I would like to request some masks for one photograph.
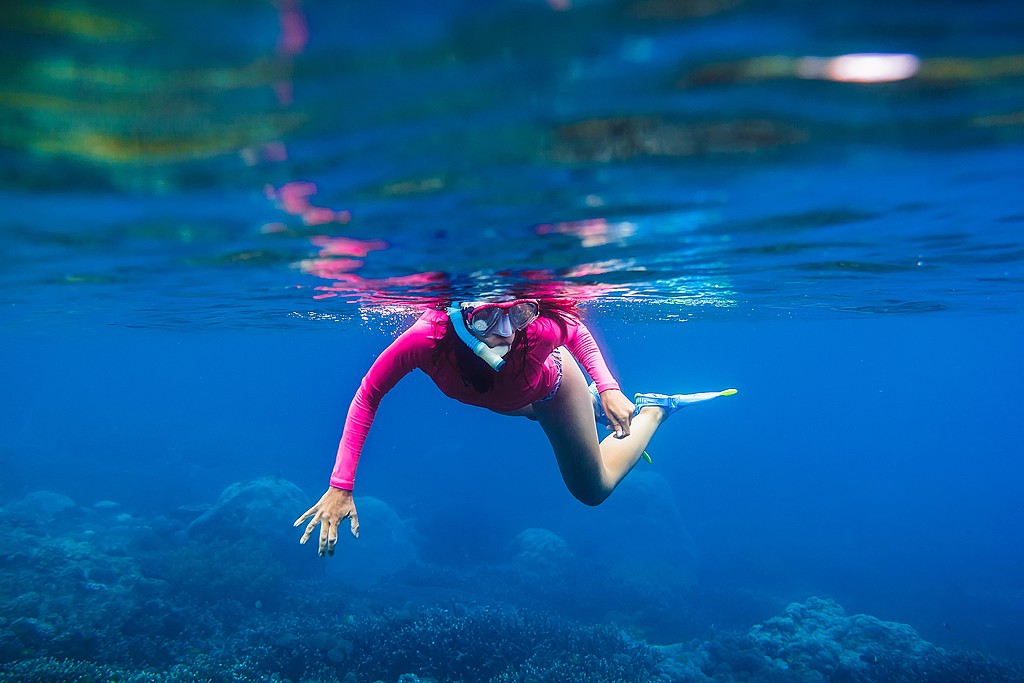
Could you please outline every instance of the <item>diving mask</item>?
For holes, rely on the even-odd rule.
[[[518,299],[513,301],[498,303],[484,302],[462,303],[462,308],[465,313],[467,326],[477,335],[481,337],[496,335],[503,337],[510,337],[514,332],[523,330],[537,319],[540,315],[539,304],[536,300],[528,299]]]

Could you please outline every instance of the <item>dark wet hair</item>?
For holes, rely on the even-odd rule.
[[[493,389],[497,374],[486,361],[476,355],[457,335],[450,319],[446,317],[443,321],[436,322],[435,334],[439,337],[433,349],[432,362],[435,368],[451,364],[456,365],[465,386],[472,386],[478,393],[485,393]],[[540,306],[540,317],[553,321],[560,329],[564,337],[568,333],[568,324],[581,320],[582,316],[575,300],[567,299],[537,299]],[[533,344],[535,333],[531,334],[532,325],[516,333],[512,345],[505,358],[511,367],[518,367],[521,373],[525,373],[526,358]],[[446,310],[449,305],[437,306]]]

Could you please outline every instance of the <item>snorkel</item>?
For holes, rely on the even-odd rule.
[[[467,327],[462,312],[462,302],[453,302],[447,311],[450,320],[457,335],[475,354],[486,362],[494,371],[499,371],[505,363],[503,357],[511,347],[507,345],[500,345],[492,348],[472,334]]]

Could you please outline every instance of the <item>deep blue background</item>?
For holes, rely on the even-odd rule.
[[[470,605],[492,606],[512,539],[527,527],[547,528],[563,538],[578,560],[564,576],[515,564],[528,608],[549,607],[584,623],[608,622],[648,642],[731,648],[717,633],[743,632],[811,595],[835,598],[847,611],[910,624],[932,643],[1024,659],[1024,400],[1024,320],[1022,7],[1019,0],[877,3],[576,1],[564,12],[541,0],[350,3],[281,0],[250,3],[5,0],[0,40],[0,164],[0,500],[6,520],[20,497],[42,488],[68,495],[84,507],[68,520],[10,529],[53,537],[20,555],[39,558],[81,532],[116,540],[91,562],[74,558],[37,573],[10,551],[0,552],[7,594],[29,597],[9,614],[43,634],[33,645],[0,629],[0,638],[38,657],[94,605],[153,613],[141,580],[171,575],[155,566],[199,538],[185,528],[232,483],[273,475],[299,484],[311,505],[326,487],[349,401],[374,356],[410,321],[387,318],[390,303],[498,295],[519,284],[570,292],[595,307],[591,325],[626,392],[740,389],[739,395],[685,410],[665,424],[636,470],[604,506],[588,509],[569,496],[538,426],[448,401],[420,373],[408,377],[383,401],[356,482],[364,538],[342,537],[337,557],[321,560],[310,546],[276,548],[296,578],[280,594],[324,592],[379,614],[388,604],[447,602],[455,582]],[[864,52],[914,53],[923,70],[906,81],[878,84],[839,83],[757,71],[787,58]],[[423,570],[349,591],[346,573],[375,551],[374,530],[390,528],[366,499],[380,497],[408,523]],[[222,596],[168,585],[155,619],[175,613],[217,625],[218,642],[171,627],[174,652],[264,646],[229,636],[232,621],[192,603]],[[138,542],[119,603],[79,579]],[[324,224],[281,199],[293,183],[310,183],[309,205],[338,213]],[[259,628],[292,627],[294,613],[247,612]],[[192,573],[233,576],[224,563],[202,554]],[[58,607],[38,612],[33,597],[68,585]],[[245,530],[254,543],[275,533],[299,535],[286,524]],[[366,240],[351,247],[324,248],[326,237]],[[127,625],[101,651],[121,651]],[[107,20],[114,20],[112,36],[87,35]],[[717,659],[741,668],[746,652]]]
[[[697,391],[737,386],[739,395],[683,411],[664,426],[651,446],[653,469],[670,482],[696,555],[697,582],[761,591],[789,600],[812,594],[835,596],[848,610],[912,624],[937,644],[970,646],[1017,657],[1024,628],[1024,524],[1021,401],[1024,320],[1019,316],[962,316],[941,314],[810,321],[638,323],[589,320],[626,390]],[[210,503],[231,482],[272,474],[297,482],[314,502],[326,484],[347,405],[362,375],[392,334],[323,323],[303,332],[18,330],[1,336],[3,499],[41,488],[65,493],[83,505],[110,498],[139,514],[159,514],[183,505]],[[572,548],[605,560],[625,539],[615,537],[616,497],[598,509],[584,508],[564,490],[542,431],[533,424],[448,401],[419,373],[413,373],[386,398],[367,442],[356,493],[383,498],[420,531],[427,560],[459,564],[487,563],[521,529],[538,525],[563,535]],[[630,542],[656,545],[659,540],[639,526]]]

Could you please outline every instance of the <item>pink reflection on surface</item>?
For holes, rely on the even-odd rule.
[[[324,207],[311,207],[302,214],[303,222],[307,225],[321,225],[332,222],[336,220],[336,215],[334,211]]]
[[[309,40],[308,26],[299,0],[277,0],[278,16],[280,31],[276,48],[276,52],[291,63],[291,58],[303,52]],[[274,90],[280,104],[287,106],[293,103],[294,96],[292,79],[274,82]]]
[[[311,275],[325,279],[333,280],[344,277],[350,272],[357,269],[363,265],[362,261],[355,259],[344,258],[340,259],[306,259],[299,262],[298,266],[302,272]]]
[[[540,235],[553,234],[569,234],[579,238],[583,247],[590,247],[601,246],[615,242],[621,242],[636,233],[636,225],[628,222],[610,223],[605,218],[595,218],[577,221],[538,225],[535,229],[536,234]]]
[[[303,52],[308,43],[309,37],[308,26],[298,0],[278,0],[278,12],[281,31],[278,41],[277,50],[280,54],[296,55]]]
[[[335,280],[348,278],[350,273],[363,265],[363,261],[351,257],[363,258],[371,251],[388,249],[387,243],[380,240],[361,240],[347,237],[315,236],[310,241],[319,248],[318,257],[300,261],[296,265],[303,273],[324,279]]]
[[[310,200],[311,196],[317,193],[317,187],[313,182],[299,181],[292,181],[276,189],[269,185],[264,188],[265,195],[276,203],[279,208],[291,215],[301,217],[305,225],[322,225],[334,222],[341,224],[346,224],[351,221],[351,214],[348,210],[336,211],[332,209],[313,205]]]
[[[605,261],[581,264],[570,268],[562,274],[563,276],[572,278],[593,276],[594,275],[601,275],[630,269],[635,263],[633,259],[627,260],[611,259]]]
[[[486,299],[508,296],[554,300],[567,299],[582,303],[601,300],[611,293],[629,291],[625,285],[580,283],[570,282],[560,278],[551,270],[530,270],[524,271],[497,273],[503,280],[520,281],[507,286],[491,287],[482,286],[471,294],[463,290],[459,293],[447,274],[440,272],[427,272],[373,279],[362,277],[353,273],[337,272],[331,284],[314,287],[313,299],[320,300],[338,297],[372,306],[388,306],[396,303],[424,310],[446,307],[452,300],[469,299]],[[318,268],[322,265],[310,261],[308,267]],[[462,281],[461,285],[471,285],[471,282]]]
[[[284,161],[288,159],[288,154],[286,146],[281,141],[273,141],[264,145],[263,152],[264,159],[268,161]]]
[[[312,243],[320,248],[319,255],[323,257],[330,256],[345,256],[364,257],[371,251],[383,250],[388,248],[388,244],[381,240],[361,240],[353,238],[344,237],[316,236],[311,239]]]
[[[528,284],[521,286],[514,292],[517,297],[526,298],[551,299],[571,299],[581,303],[599,299],[611,292],[620,290],[621,286],[606,284],[587,284],[568,282],[561,278],[568,277],[569,273],[562,273],[559,277],[549,270],[541,271],[524,271],[517,273],[518,276],[530,281]]]
[[[377,279],[368,279],[351,273],[339,274],[331,285],[322,285],[314,288],[319,294],[314,295],[315,299],[329,298],[341,295],[364,294],[372,301],[379,303],[403,299],[399,294],[401,290],[420,287],[435,288],[448,282],[446,274],[439,272],[425,272]],[[394,294],[389,294],[390,290],[395,290]]]
[[[378,239],[364,240],[339,236],[319,235],[310,238],[310,243],[318,250],[315,257],[301,260],[292,265],[303,273],[332,282],[329,286],[317,287],[314,299],[330,298],[345,293],[358,292],[374,299],[391,295],[402,288],[430,287],[444,281],[444,276],[437,273],[425,273],[379,279],[364,279],[352,273],[364,265],[363,259],[371,252],[388,249],[388,243]],[[302,8],[302,0],[272,0],[278,15],[279,33],[275,50],[277,57],[289,67],[281,79],[273,84],[279,102],[284,108],[293,104],[293,85],[290,71],[296,57],[306,50],[310,38],[309,25]],[[331,208],[314,200],[320,189],[315,182],[294,180],[277,187],[267,183],[264,188],[265,195],[280,211],[300,219],[307,226],[347,225],[352,219],[351,211]],[[246,165],[254,165],[261,161],[285,161],[289,158],[288,149],[282,140],[267,143],[258,148],[247,148],[241,153]],[[289,234],[291,229],[285,221],[270,221],[261,227],[262,234]]]

